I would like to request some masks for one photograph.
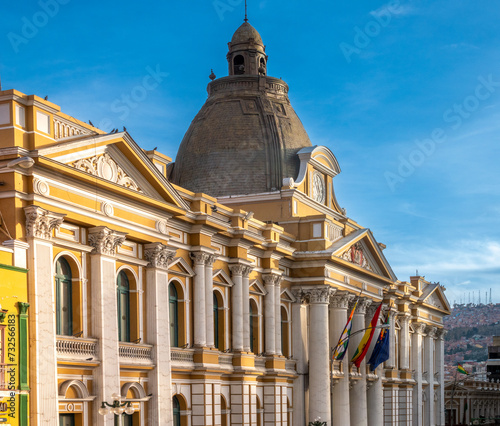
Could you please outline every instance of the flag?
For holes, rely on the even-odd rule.
[[[355,304],[351,312],[347,322],[341,335],[333,356],[333,360],[338,361],[342,361],[348,348],[349,338],[351,332],[352,324],[352,318],[358,303],[359,297]]]
[[[361,363],[366,355],[373,337],[380,313],[382,306],[382,302],[377,309],[370,323],[370,326],[366,330],[351,361],[355,364],[358,369]]]
[[[390,334],[389,329],[381,329],[377,342],[374,348],[370,358],[368,362],[370,365],[370,370],[373,371],[382,363],[389,359],[390,349]],[[388,313],[385,324],[389,324],[390,317]]]
[[[458,364],[457,368],[458,372],[464,374],[468,375],[469,374],[461,364]]]

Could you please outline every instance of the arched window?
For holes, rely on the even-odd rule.
[[[72,287],[72,278],[71,269],[68,262],[62,257],[56,261],[56,274],[55,278],[56,286],[56,331],[58,335],[64,335],[68,336],[73,335],[73,330]]]
[[[219,346],[221,339],[219,339],[219,309],[218,300],[216,295],[214,292],[213,297],[213,306],[214,336],[214,343],[215,347],[220,349]]]
[[[245,72],[245,61],[243,56],[242,55],[239,55],[235,56],[233,61],[234,65],[234,75],[243,75]]]
[[[257,306],[254,300],[250,300],[250,343],[251,351],[255,354],[259,354],[259,318]]]
[[[175,395],[172,400],[173,408],[173,426],[181,426],[180,404],[178,399]]]
[[[257,395],[256,399],[257,417],[257,426],[263,426],[263,411],[261,401],[259,397]]]
[[[170,341],[171,347],[179,347],[179,332],[178,309],[178,295],[174,283],[169,284],[169,306],[170,328]]]
[[[227,403],[225,398],[222,394],[220,398],[221,400],[221,426],[227,426],[228,424],[228,416]]]
[[[124,342],[130,342],[130,287],[128,278],[125,272],[121,271],[118,275],[117,282],[118,327],[119,335],[119,341]]]
[[[285,357],[289,357],[290,356],[289,351],[289,337],[288,316],[286,310],[282,305],[281,310],[281,339],[282,353]]]

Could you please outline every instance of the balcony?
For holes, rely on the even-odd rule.
[[[183,369],[190,368],[188,369],[193,369],[195,365],[194,364],[194,351],[191,349],[171,348],[171,356],[172,368]]]
[[[59,361],[66,361],[83,362],[98,361],[97,344],[98,343],[96,339],[86,338],[78,338],[70,336],[56,336],[56,346],[57,356]]]
[[[151,366],[153,365],[153,356],[152,352],[153,346],[151,345],[130,343],[126,342],[119,342],[119,352],[120,364]]]

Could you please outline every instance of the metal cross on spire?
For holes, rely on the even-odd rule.
[[[245,17],[244,21],[247,22],[248,22],[247,11],[247,0],[245,0]]]

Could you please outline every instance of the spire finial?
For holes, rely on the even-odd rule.
[[[245,0],[245,17],[244,21],[247,22],[248,22],[247,11],[247,0]]]

